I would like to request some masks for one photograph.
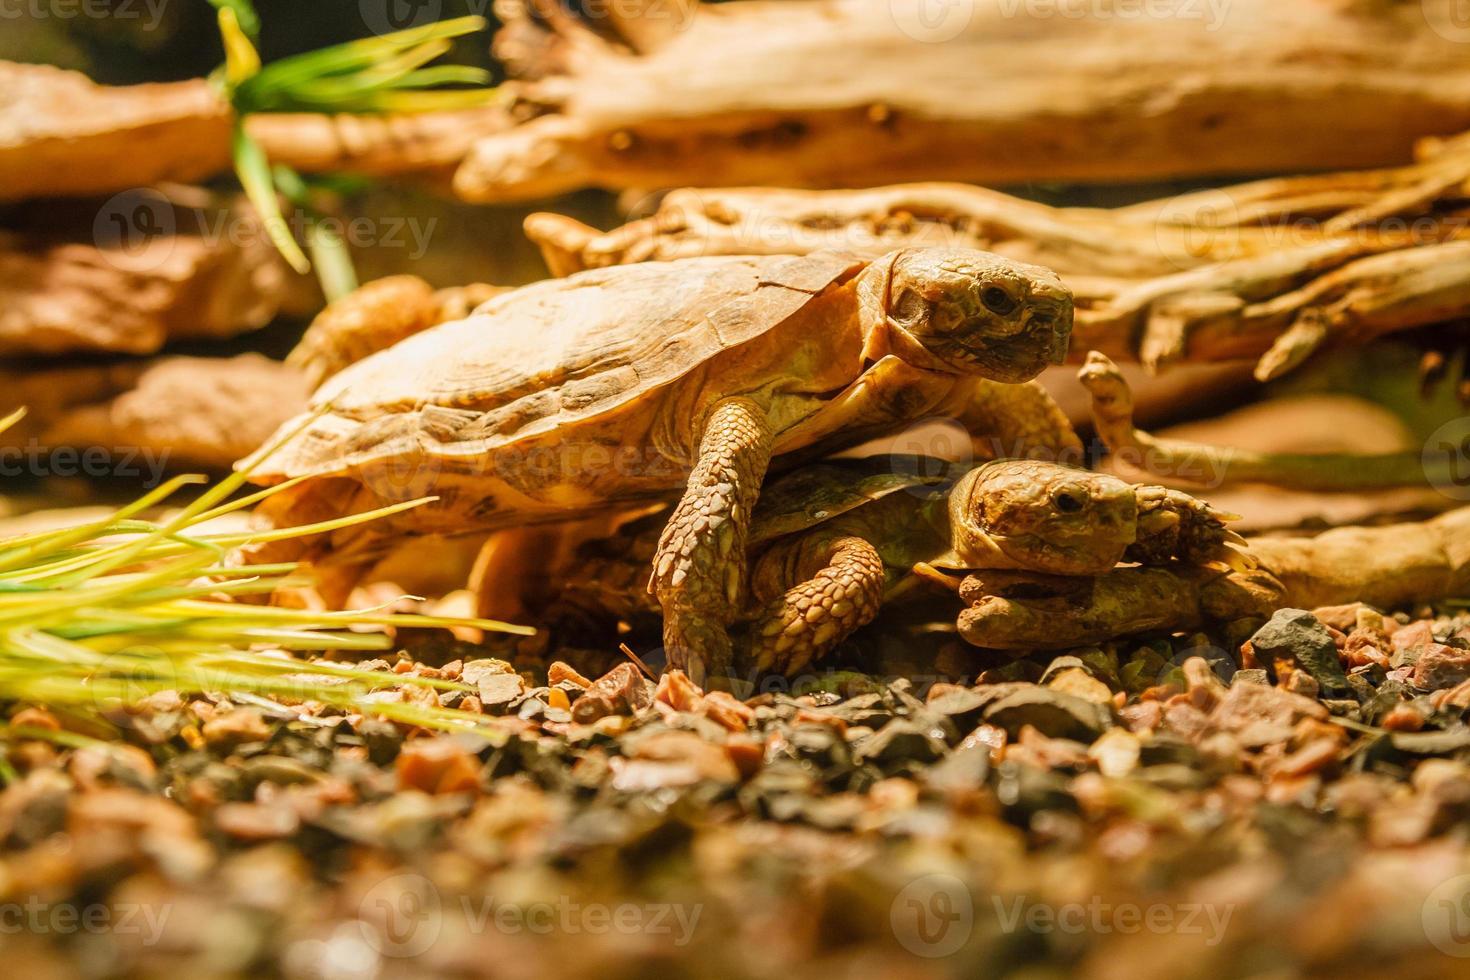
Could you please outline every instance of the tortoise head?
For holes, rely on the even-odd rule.
[[[960,565],[975,568],[1005,566],[1058,575],[1096,575],[1108,571],[1122,559],[1126,548],[1136,540],[1137,506],[1133,487],[1114,477],[1035,460],[1006,460],[980,465],[961,478],[950,493],[949,508],[954,551]]]
[[[863,289],[865,316],[872,325],[883,325],[885,350],[926,367],[980,376],[1003,382],[1023,382],[1037,376],[1048,363],[1062,363],[1073,322],[1073,294],[1052,271],[972,248],[946,246],[903,248],[876,261],[864,275]]]

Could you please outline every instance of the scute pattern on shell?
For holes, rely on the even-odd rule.
[[[429,449],[456,455],[480,454],[623,406],[685,375],[720,352],[756,339],[788,318],[824,289],[859,272],[865,261],[839,252],[806,256],[714,257],[590,270],[562,280],[548,280],[495,297],[468,318],[441,324],[361,361],[328,380],[313,401],[329,408],[290,443],[254,464],[253,477],[267,483],[298,476],[346,473],[366,462]]]
[[[763,490],[752,517],[750,548],[757,548],[786,535],[799,533],[895,492],[931,487],[940,489],[967,471],[961,464],[944,464],[934,460],[895,454],[858,459],[836,459],[807,465],[769,481]]]

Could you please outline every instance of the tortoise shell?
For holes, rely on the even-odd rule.
[[[841,252],[801,256],[710,257],[597,269],[515,290],[489,300],[464,319],[440,324],[360,361],[329,379],[312,399],[319,416],[298,418],[280,430],[300,433],[248,465],[255,480],[270,483],[296,477],[347,474],[366,463],[420,450],[426,434],[452,454],[483,454],[637,403],[642,397],[685,376],[725,350],[758,341],[834,284],[846,283],[867,261]]]

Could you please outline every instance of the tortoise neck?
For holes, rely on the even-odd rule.
[[[863,359],[871,364],[891,355],[916,368],[953,375],[958,373],[955,368],[933,355],[917,340],[898,325],[889,314],[889,290],[891,263],[880,261],[872,264],[860,274],[857,281],[858,309],[857,313],[863,340]]]

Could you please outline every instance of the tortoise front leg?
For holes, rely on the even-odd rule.
[[[792,676],[836,647],[855,630],[873,620],[879,611],[886,584],[885,563],[872,543],[858,536],[845,536],[818,543],[803,538],[793,543],[794,554],[782,548],[764,555],[754,575],[753,592],[774,591],[762,588],[762,578],[797,579],[814,566],[817,570],[767,604],[755,618],[751,627],[751,654],[758,669]]]
[[[1082,443],[1064,412],[1045,388],[1037,381],[1010,384],[974,378],[957,393],[956,417],[970,433],[978,456],[982,458],[1030,458],[1077,464],[1084,463]]]
[[[1163,564],[1177,559],[1194,565],[1217,561],[1241,571],[1254,567],[1246,539],[1227,527],[1226,523],[1239,517],[1220,511],[1204,501],[1178,490],[1152,485],[1138,485],[1133,488],[1137,506],[1137,539],[1126,551],[1123,560],[1145,564]]]
[[[772,432],[763,411],[750,399],[734,398],[718,403],[706,420],[695,465],[684,494],[661,535],[648,588],[657,598],[664,615],[664,643],[670,667],[683,669],[698,683],[707,673],[729,675],[732,659],[728,627],[741,607],[750,517],[772,452]]]

